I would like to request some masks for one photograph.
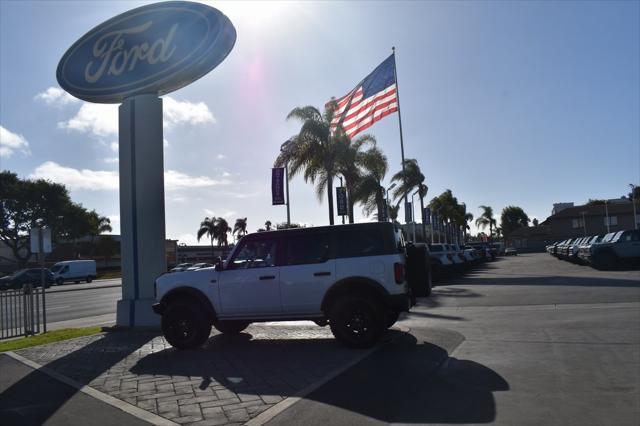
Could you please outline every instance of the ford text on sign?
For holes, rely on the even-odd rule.
[[[199,3],[177,1],[147,5],[119,15],[97,26],[72,45],[62,58],[57,69],[57,81],[66,91],[83,100],[101,103],[121,103],[125,98],[141,94],[163,95],[185,86],[209,72],[224,60],[235,44],[236,31],[229,19],[218,10]]]

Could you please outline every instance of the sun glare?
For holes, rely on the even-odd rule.
[[[218,9],[230,18],[233,24],[238,26],[262,31],[268,29],[275,29],[281,26],[294,13],[295,9],[299,6],[297,2],[287,1],[218,1],[207,3]]]

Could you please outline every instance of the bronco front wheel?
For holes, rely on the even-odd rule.
[[[170,304],[162,315],[161,326],[164,335],[169,344],[178,349],[189,349],[201,346],[209,337],[211,330],[211,324],[207,317],[199,306],[193,306],[193,303],[187,303],[183,301],[175,301]]]

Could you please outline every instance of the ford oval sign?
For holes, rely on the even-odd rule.
[[[197,3],[177,1],[152,4],[134,9],[117,16],[97,26],[73,44],[61,59],[57,69],[57,79],[61,87],[73,95],[86,101],[102,103],[120,103],[126,98],[141,94],[163,95],[185,86],[206,74],[222,62],[232,49],[236,39],[236,31],[229,19],[219,11],[211,7]]]

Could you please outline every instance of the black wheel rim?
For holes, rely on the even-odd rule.
[[[356,340],[361,340],[365,339],[367,335],[371,333],[373,320],[370,313],[360,308],[355,308],[351,313],[346,323],[346,327],[352,337]]]
[[[173,339],[183,342],[190,340],[193,336],[195,332],[195,325],[194,321],[190,318],[186,317],[181,317],[173,320],[169,325],[169,332]]]

